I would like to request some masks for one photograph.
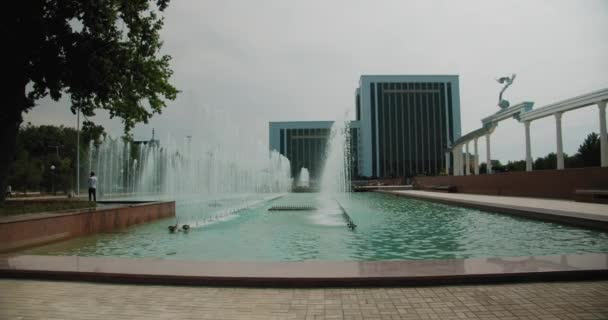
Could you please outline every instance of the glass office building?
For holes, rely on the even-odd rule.
[[[417,175],[436,175],[451,166],[449,157],[446,153],[446,148],[460,136],[460,112],[458,75],[387,75],[373,76],[363,75],[360,80],[360,85],[356,92],[356,115],[361,127],[361,141],[360,152],[362,167],[360,171],[361,176],[380,177],[409,177]]]
[[[457,75],[362,75],[355,96],[356,121],[351,121],[351,149],[353,176],[386,178],[391,177],[409,177],[417,175],[435,175],[452,167],[450,157],[446,149],[461,135],[460,122],[459,82]],[[294,178],[302,167],[308,168],[313,178],[321,174],[326,142],[333,121],[315,121],[313,122],[270,122],[270,147],[280,152],[291,161]]]
[[[293,122],[270,122],[271,149],[278,151],[290,160],[291,164],[292,177],[296,177],[302,168],[308,168],[311,179],[315,179],[319,177],[321,173],[327,142],[333,121],[295,121]]]

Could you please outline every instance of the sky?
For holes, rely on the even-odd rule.
[[[134,132],[137,139],[149,139],[153,127],[159,137],[187,137],[206,124],[206,113],[219,113],[226,130],[235,129],[262,144],[268,144],[268,121],[332,120],[354,115],[354,91],[362,74],[459,74],[463,134],[481,127],[481,119],[497,111],[496,103],[501,86],[494,79],[514,73],[518,76],[504,96],[513,103],[533,100],[536,108],[568,98],[608,87],[608,0],[569,1],[553,0],[480,1],[332,0],[286,1],[282,0],[236,1],[173,0],[165,13],[165,26],[161,34],[164,44],[162,53],[172,55],[173,83],[181,92],[176,100],[168,102],[168,108],[145,125],[137,125]],[[514,119],[500,123],[492,137],[492,158],[505,161],[525,159],[524,126]],[[592,131],[599,132],[598,107],[589,107],[564,114],[562,122],[565,153],[574,154],[585,136]],[[76,117],[69,112],[67,98],[56,102],[44,98],[25,118],[25,123],[76,126]],[[532,153],[534,158],[556,151],[555,118],[546,118],[531,123]],[[110,135],[121,136],[122,125],[119,119],[109,119],[103,111],[90,119],[105,126]],[[482,139],[479,150],[481,162],[485,161],[485,143]],[[206,138],[194,136],[194,141]]]

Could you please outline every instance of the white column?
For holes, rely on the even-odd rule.
[[[460,145],[458,150],[459,156],[459,175],[464,175],[464,163],[463,152],[462,145]]]
[[[474,140],[474,173],[475,175],[479,175],[479,164],[478,145],[478,140],[477,136]]]
[[[445,157],[445,163],[446,175],[449,175],[450,167],[450,152],[446,152]]]
[[[452,149],[453,163],[453,174],[454,176],[458,176],[459,175],[458,168],[458,146],[456,146]]]
[[[454,155],[454,175],[459,176],[463,175],[462,174],[462,146],[458,145],[455,150]]]
[[[487,168],[486,170],[487,174],[491,174],[492,172],[491,153],[491,146],[490,137],[491,133],[489,132],[487,133],[486,134],[486,160]]]
[[[603,101],[598,104],[599,109],[600,127],[600,137],[601,167],[608,167],[608,138],[606,120],[606,109],[607,101]]]
[[[563,152],[562,131],[562,127],[561,123],[562,113],[560,112],[556,112],[558,113],[555,113],[556,124],[557,156],[557,169],[560,170],[564,169],[564,157]]]
[[[465,145],[465,151],[466,149],[465,158],[465,175],[470,175],[470,164],[469,147],[469,141],[467,141]]]
[[[530,121],[526,121],[524,122],[525,130],[526,150],[526,171],[532,171],[532,162],[531,149],[530,128]]]

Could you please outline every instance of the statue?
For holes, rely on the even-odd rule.
[[[509,107],[510,104],[509,101],[502,98],[504,92],[513,82],[516,76],[516,74],[514,74],[510,77],[508,77],[508,76],[497,79],[497,83],[498,82],[505,85],[500,92],[499,97],[498,106],[503,110]]]

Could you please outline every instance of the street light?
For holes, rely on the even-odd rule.
[[[79,194],[80,188],[80,134],[80,108],[78,108],[77,113],[77,129],[76,154],[76,196],[80,195]]]
[[[50,166],[50,167],[52,175],[52,192],[55,196],[54,181],[54,175],[55,177],[54,171],[56,167],[53,165]]]

